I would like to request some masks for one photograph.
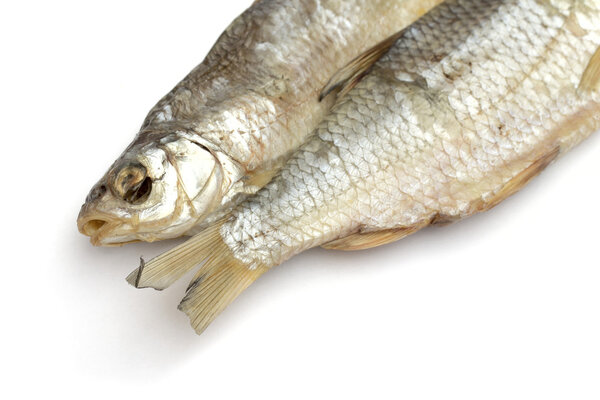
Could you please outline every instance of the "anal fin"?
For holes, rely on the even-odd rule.
[[[376,247],[400,240],[416,232],[428,224],[419,224],[412,226],[371,232],[357,233],[333,241],[320,246],[326,249],[349,251],[353,251],[367,249]]]
[[[543,170],[557,158],[560,153],[560,146],[556,145],[535,160],[530,165],[509,181],[491,197],[485,200],[481,200],[475,203],[472,208],[473,212],[483,212],[491,209],[520,190],[534,178],[540,174]]]

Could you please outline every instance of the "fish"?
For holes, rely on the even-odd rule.
[[[291,154],[316,127],[335,102],[334,96],[319,99],[319,94],[332,75],[356,56],[409,24],[442,0],[261,0],[255,2],[226,29],[204,60],[152,108],[134,139],[89,193],[80,211],[77,221],[79,231],[89,237],[93,245],[110,246],[139,241],[149,242],[193,234],[226,214],[245,197],[256,192],[268,182]]]
[[[447,0],[400,33],[386,55],[370,63],[354,62],[349,70],[339,72],[328,86],[341,88],[336,105],[269,184],[234,208],[231,213],[179,246],[141,265],[127,279],[137,288],[150,287],[162,290],[200,264],[178,308],[187,314],[194,329],[200,334],[243,290],[268,271],[301,252],[317,246],[338,250],[363,250],[397,241],[426,227],[451,223],[490,209],[518,191],[564,153],[600,128],[600,0]]]

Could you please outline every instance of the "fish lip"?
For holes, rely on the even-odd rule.
[[[132,229],[129,235],[124,235],[129,239],[120,241],[119,242],[118,235],[116,241],[107,241],[113,231],[124,226],[130,226],[130,222],[96,210],[90,210],[86,209],[86,205],[84,205],[77,220],[78,231],[85,236],[88,236],[92,245],[100,247],[120,247],[126,244],[137,243],[144,241],[153,242],[151,238],[142,239],[136,229]],[[85,229],[87,223],[100,219],[104,223],[92,233]],[[131,239],[132,234],[138,238]]]
[[[90,237],[90,242],[95,246],[115,246],[122,245],[119,243],[104,243],[103,241],[109,232],[123,224],[113,216],[93,210],[88,209],[87,205],[83,205],[77,220],[77,224],[79,232],[84,235]],[[94,221],[102,221],[103,224],[95,229],[93,233],[86,229],[87,224]]]

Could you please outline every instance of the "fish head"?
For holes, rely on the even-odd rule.
[[[182,236],[203,219],[219,205],[227,185],[224,178],[223,168],[215,151],[196,141],[180,135],[175,135],[157,140],[147,140],[143,143],[134,143],[126,150],[97,184],[92,188],[85,201],[78,216],[78,228],[81,233],[90,237],[92,244],[99,246],[121,245],[129,242],[144,241],[150,242]]]

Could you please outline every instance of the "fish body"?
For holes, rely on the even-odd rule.
[[[245,195],[255,192],[269,181],[286,158],[315,128],[334,103],[333,96],[319,101],[319,92],[331,76],[355,56],[413,21],[442,0],[259,0],[233,22],[221,36],[204,61],[184,79],[151,110],[134,140],[91,191],[79,215],[77,227],[97,245],[120,244],[136,240],[152,241],[190,234],[226,213]]]
[[[404,31],[392,47],[350,91],[338,101],[304,145],[297,150],[277,176],[268,185],[234,209],[230,215],[210,229],[147,264],[129,278],[137,286],[165,287],[193,265],[206,258],[179,307],[188,314],[195,329],[200,333],[231,300],[261,274],[302,251],[317,246],[347,250],[365,249],[397,240],[429,225],[452,222],[489,209],[522,187],[550,163],[600,127],[600,1],[532,0],[447,0]]]

